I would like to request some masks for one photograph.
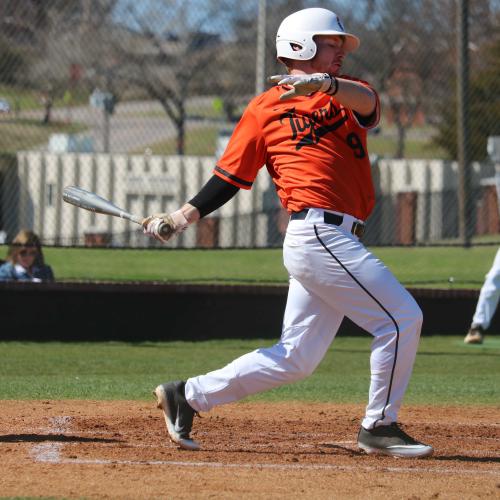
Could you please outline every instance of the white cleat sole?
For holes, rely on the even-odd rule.
[[[396,457],[399,458],[422,458],[430,456],[433,454],[434,450],[431,446],[407,446],[403,447],[397,446],[386,448],[372,448],[362,444],[358,443],[358,447],[364,451],[368,454],[376,454]]]
[[[168,434],[172,442],[176,443],[180,448],[188,450],[200,450],[200,444],[191,439],[187,439],[180,437],[179,433],[176,431],[174,423],[172,423],[170,416],[169,408],[167,400],[167,395],[162,385],[160,385],[153,391],[153,395],[157,398],[157,408],[162,410],[163,412]]]

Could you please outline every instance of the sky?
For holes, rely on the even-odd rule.
[[[139,29],[140,25],[136,19],[141,19],[153,31],[160,34],[179,31],[179,26],[189,26],[194,29],[202,29],[202,31],[229,35],[230,18],[234,15],[235,10],[227,7],[236,3],[229,0],[185,0],[181,1],[169,0],[142,0],[138,2],[134,0],[120,0],[114,16],[116,21],[132,29]],[[244,7],[241,7],[242,2],[239,2],[240,7],[252,12],[257,13],[257,0],[245,0]],[[216,15],[210,15],[210,8],[216,8]]]
[[[115,14],[116,21],[132,29],[139,29],[139,23],[135,20],[140,17],[153,31],[163,34],[167,31],[178,31],[179,26],[189,26],[196,30],[202,27],[204,32],[219,33],[224,39],[231,36],[230,29],[232,16],[240,14],[254,17],[257,21],[259,0],[140,0],[119,0]],[[352,9],[357,0],[336,0],[331,2],[326,2],[329,8],[337,9],[342,12]],[[304,0],[306,6],[318,6],[322,1]],[[268,8],[272,6],[275,0],[266,0]],[[210,8],[215,9],[215,14],[210,14]],[[285,11],[284,16],[289,13]]]

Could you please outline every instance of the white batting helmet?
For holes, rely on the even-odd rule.
[[[345,31],[344,27],[338,15],[331,11],[323,8],[308,8],[296,12],[290,15],[283,20],[278,29],[276,39],[277,59],[284,58],[299,60],[311,60],[316,54],[317,46],[313,38],[316,35],[340,35],[345,37],[345,41],[343,47],[346,52],[351,52],[356,50],[360,44],[359,38]]]

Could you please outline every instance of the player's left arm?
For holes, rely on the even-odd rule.
[[[333,96],[341,104],[345,107],[350,109],[361,116],[371,116],[376,109],[377,103],[377,97],[375,91],[363,82],[349,78],[332,76],[327,73],[316,73],[312,74],[300,74],[278,75],[271,76],[269,80],[280,85],[286,85],[292,87],[280,96],[280,100],[286,100],[298,96],[302,96],[317,92],[321,92]]]
[[[376,110],[378,100],[375,91],[368,86],[360,82],[338,77],[334,77],[337,81],[338,89],[335,94],[335,98],[339,103],[355,112],[358,116],[365,117],[370,117]]]

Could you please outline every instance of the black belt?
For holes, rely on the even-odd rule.
[[[331,224],[338,226],[342,225],[343,219],[343,215],[336,214],[324,211],[324,223]],[[353,222],[351,229],[351,233],[355,235],[359,238],[363,236],[365,229],[365,225],[360,222]],[[290,218],[292,220],[304,220],[309,212],[309,209],[304,209],[299,212],[292,212]]]

